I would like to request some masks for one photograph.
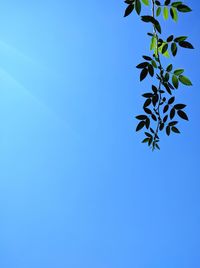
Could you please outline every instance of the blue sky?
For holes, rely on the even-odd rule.
[[[141,112],[142,99],[140,95],[149,87],[150,80],[140,84],[138,77],[139,73],[134,67],[141,61],[141,55],[148,53],[149,46],[146,32],[151,30],[150,25],[145,25],[135,15],[124,19],[123,15],[125,6],[123,1],[93,1],[89,0],[77,2],[60,0],[54,1],[18,1],[8,0],[1,3],[0,16],[0,190],[0,267],[5,268],[155,268],[199,268],[200,258],[200,216],[199,125],[199,63],[200,59],[199,12],[200,4],[195,0],[188,1],[193,9],[192,13],[181,17],[177,24],[170,22],[163,28],[167,34],[188,35],[196,49],[192,51],[182,50],[173,64],[178,67],[184,67],[187,74],[193,81],[194,86],[190,88],[182,87],[176,97],[188,106],[187,111],[191,121],[180,124],[181,135],[168,138],[163,135],[161,142],[162,151],[153,153],[145,146],[140,143],[143,136],[135,133],[135,115]]]

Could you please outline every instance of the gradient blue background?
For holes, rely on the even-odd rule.
[[[150,79],[141,84],[138,79],[138,72],[135,67],[141,60],[141,55],[148,53],[149,41],[145,33],[152,28],[142,23],[136,15],[123,19],[125,4],[121,1],[76,1],[52,0],[20,1],[8,0],[0,4],[0,268],[7,268],[171,268],[200,268],[200,171],[199,116],[200,84],[199,80],[200,46],[199,30],[200,20],[199,11],[200,5],[198,1],[188,1],[194,12],[181,17],[178,24],[170,22],[164,28],[165,34],[188,35],[197,50],[193,51],[182,50],[173,64],[177,67],[185,67],[186,74],[193,80],[193,88],[182,87],[177,94],[179,101],[188,104],[189,123],[185,122],[180,123],[181,135],[174,135],[170,138],[163,137],[161,143],[162,151],[153,153],[140,143],[143,136],[135,133],[135,115],[141,112],[142,101],[140,94],[149,88]]]

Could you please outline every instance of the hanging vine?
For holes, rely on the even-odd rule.
[[[183,13],[192,12],[191,8],[179,1],[177,2],[171,2],[171,0],[166,0],[162,5],[160,1],[150,0],[127,0],[124,2],[128,5],[125,11],[124,17],[126,17],[134,11],[139,15],[141,14],[142,4],[151,7],[151,15],[147,15],[141,16],[141,20],[146,23],[151,23],[154,31],[146,34],[150,37],[150,51],[152,51],[152,55],[143,55],[143,61],[135,67],[140,69],[140,81],[142,81],[149,75],[156,78],[157,82],[157,85],[151,84],[151,91],[143,94],[144,99],[143,111],[144,109],[144,113],[135,117],[139,121],[136,128],[136,131],[144,130],[145,137],[142,142],[147,144],[153,150],[160,149],[159,143],[160,141],[160,132],[165,131],[168,136],[172,133],[180,133],[178,126],[178,119],[189,120],[185,110],[186,105],[181,103],[175,103],[175,93],[181,84],[187,86],[192,86],[192,82],[190,80],[184,73],[184,69],[176,69],[171,63],[165,67],[162,63],[162,56],[169,58],[171,54],[174,58],[177,54],[179,47],[183,48],[192,49],[194,48],[190,42],[186,41],[189,37],[185,36],[181,36],[175,37],[173,34],[169,36],[164,40],[161,38],[162,30],[160,22],[159,23],[158,19],[162,13],[164,20],[171,19],[177,22],[179,13]]]

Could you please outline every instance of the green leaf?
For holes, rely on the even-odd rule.
[[[179,42],[184,41],[189,37],[185,36],[179,36],[181,37],[176,37],[174,40],[174,42]]]
[[[157,69],[157,65],[155,61],[153,60],[152,59],[151,63],[155,69],[156,67]]]
[[[171,7],[170,10],[170,14],[173,20],[176,22],[178,21],[178,13],[176,9],[177,8]]]
[[[138,15],[140,15],[141,11],[141,4],[140,0],[135,0],[135,8]]]
[[[137,131],[141,130],[145,125],[145,123],[146,122],[142,121],[137,125],[136,130]]]
[[[161,13],[161,7],[158,7],[156,11],[156,16],[158,17]]]
[[[174,71],[174,74],[177,76],[181,75],[184,71],[184,69],[178,69]]]
[[[188,86],[192,86],[192,83],[189,78],[185,77],[187,76],[180,75],[179,77],[179,81],[183,84]]]
[[[149,4],[149,0],[142,0],[142,1],[147,7]]]
[[[166,71],[169,72],[171,72],[173,68],[173,65],[171,64],[167,67]]]
[[[178,4],[179,5],[183,3],[180,1],[175,1],[177,2],[173,2],[172,5],[173,7],[177,8]]]
[[[191,8],[186,5],[182,4],[181,4],[177,6],[177,10],[180,12],[185,12],[183,13],[187,12],[191,12],[193,10]]]
[[[168,47],[168,45],[169,44],[165,43],[162,48],[162,54],[163,54],[167,51]]]
[[[157,40],[155,36],[153,36],[151,40],[150,49],[151,50],[155,50],[157,45],[157,41],[155,40]]]
[[[131,4],[126,8],[125,12],[124,17],[126,17],[131,14],[134,9],[134,6],[135,5]]]
[[[168,7],[165,6],[163,10],[163,16],[165,20],[167,20],[169,16],[169,12]]]
[[[176,43],[173,42],[171,45],[171,49],[173,57],[174,56],[176,56],[178,48],[177,47]]]
[[[179,85],[179,82],[177,76],[173,75],[172,78],[172,82],[173,86],[177,89]]]
[[[180,118],[181,118],[188,121],[189,120],[187,115],[184,111],[180,110],[177,111],[179,112],[177,112]]]

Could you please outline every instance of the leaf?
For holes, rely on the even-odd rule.
[[[136,130],[137,131],[141,130],[145,125],[145,123],[146,122],[142,121],[137,125]]]
[[[184,48],[193,49],[194,49],[193,45],[190,43],[186,41],[181,41],[180,43],[179,41],[179,45]]]
[[[158,7],[156,11],[156,16],[158,17],[161,13],[161,7]]]
[[[138,15],[140,15],[141,11],[141,4],[140,0],[135,0],[135,8]]]
[[[145,107],[144,106],[144,111],[148,114],[152,114],[151,110]]]
[[[155,36],[153,36],[151,40],[150,49],[151,50],[155,50],[156,48],[157,40]]]
[[[187,76],[180,75],[179,77],[179,81],[183,84],[188,86],[192,86],[192,83],[189,78],[185,77]]]
[[[160,23],[158,21],[154,24],[155,26],[155,27],[160,34],[162,33]]]
[[[169,126],[174,126],[179,122],[177,121],[173,121],[169,123]]]
[[[146,98],[150,98],[154,95],[151,93],[144,93],[142,96]]]
[[[145,135],[149,138],[152,138],[152,135],[150,133],[146,132],[145,131]]]
[[[151,103],[151,99],[147,99],[144,104],[143,107],[146,107],[150,105]]]
[[[173,126],[171,129],[173,132],[179,134],[181,132],[178,130],[179,129]]]
[[[162,54],[163,54],[167,51],[168,47],[168,44],[167,43],[163,45],[162,50]]]
[[[154,68],[157,68],[157,65],[155,61],[153,60],[152,59],[151,63]]]
[[[172,81],[173,85],[177,90],[179,85],[179,81],[177,77],[178,76],[173,75],[172,77]]]
[[[185,12],[183,13],[187,12],[191,12],[193,10],[191,8],[186,5],[182,4],[181,4],[177,6],[177,10],[180,12]]]
[[[131,14],[134,9],[134,6],[135,5],[131,4],[126,8],[125,12],[124,17],[126,17]]]
[[[166,41],[168,42],[172,42],[174,38],[173,34],[172,36],[171,34],[167,39]]]
[[[136,66],[136,68],[141,69],[142,69],[148,66],[148,63],[147,62],[143,62],[139,64]]]
[[[175,113],[176,112],[174,108],[172,108],[170,112],[170,118],[172,121],[173,117],[174,119]]]
[[[171,64],[169,65],[168,66],[166,70],[167,72],[171,72],[173,68],[173,65]]]
[[[148,69],[146,68],[144,68],[141,72],[140,77],[140,81],[144,80],[146,77],[148,73]]]
[[[154,121],[157,121],[157,119],[155,115],[153,113],[151,116]]]
[[[147,116],[145,115],[139,115],[135,117],[137,118],[135,119],[142,120],[146,120]]]
[[[183,3],[180,1],[175,1],[177,2],[173,2],[172,5],[173,7],[177,8],[178,4],[179,5]]]
[[[151,57],[147,56],[143,56],[144,59],[148,61],[151,61],[153,59]]]
[[[158,144],[156,142],[156,145],[155,145],[158,150],[160,150],[160,148]]]
[[[148,128],[149,130],[150,123],[150,119],[147,117],[145,122],[147,130]]]
[[[170,10],[170,14],[173,20],[176,22],[178,21],[178,14],[177,10],[173,7],[171,7]]]
[[[168,111],[169,107],[169,105],[165,105],[164,110],[163,108],[163,113],[166,113]]]
[[[160,1],[158,1],[156,0],[155,3],[158,7],[159,6],[161,5]]]
[[[152,65],[150,63],[148,66],[148,71],[151,77],[155,76],[154,75],[154,69]]]
[[[177,111],[179,112],[177,112],[180,118],[181,117],[183,119],[188,121],[189,120],[187,115],[184,111],[180,110]]]
[[[175,97],[171,97],[168,102],[169,106],[170,105],[175,101]]]
[[[178,42],[185,41],[187,38],[187,36],[179,36],[181,37],[176,37],[174,40],[174,42]]]
[[[177,47],[176,43],[173,42],[171,46],[172,55],[175,56],[176,56],[178,48]]]
[[[155,27],[160,34],[161,34],[161,27],[159,21],[158,23],[158,19],[157,21],[153,16],[143,16],[142,15],[141,20],[147,23],[152,22],[150,23],[154,24]]]
[[[165,6],[163,9],[163,16],[165,20],[167,20],[169,16],[169,11],[167,7]]]
[[[180,110],[185,108],[187,106],[184,104],[177,104],[173,107],[177,110]]]
[[[164,4],[165,5],[169,5],[171,1],[172,0],[166,0]]]
[[[142,143],[146,143],[149,142],[149,138],[145,138],[142,142]]]
[[[168,115],[167,115],[163,118],[163,122],[166,123],[168,118]]]
[[[149,4],[149,0],[142,0],[142,1],[147,7]]]
[[[177,76],[181,75],[184,71],[184,69],[178,69],[174,71],[174,74]]]
[[[166,128],[166,133],[169,137],[170,133],[170,127],[168,125]]]

